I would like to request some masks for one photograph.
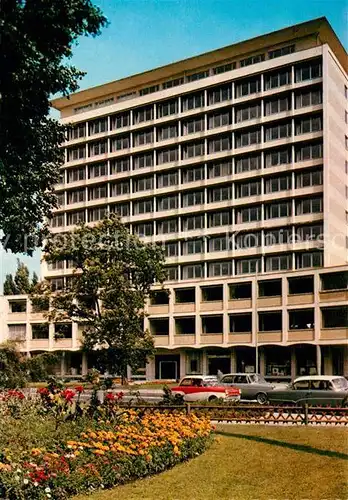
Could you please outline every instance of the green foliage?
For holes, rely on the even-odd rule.
[[[12,274],[7,274],[4,281],[3,290],[4,295],[15,295],[17,292],[14,280]]]
[[[166,385],[163,388],[163,396],[161,402],[160,400],[160,405],[169,406],[184,405],[184,399],[183,395],[179,394],[173,394],[173,393],[170,388]]]
[[[100,366],[112,373],[116,373],[125,378],[128,365],[135,370],[144,364],[145,360],[154,353],[153,336],[143,326],[145,304],[154,283],[161,283],[165,279],[163,250],[159,247],[141,242],[138,237],[130,234],[116,215],[112,214],[107,218],[91,228],[83,224],[65,236],[63,241],[53,235],[49,236],[45,250],[45,259],[50,263],[68,260],[73,260],[76,264],[76,270],[72,279],[62,291],[51,292],[48,283],[42,282],[32,296],[50,299],[51,309],[46,317],[55,323],[69,320],[77,322],[83,329],[85,349],[94,351]]]
[[[26,0],[1,1],[0,17],[1,38],[0,65],[1,69],[0,92],[1,99],[0,114],[1,131],[0,138],[0,229],[4,233],[1,242],[5,248],[14,252],[24,252],[31,254],[34,248],[40,245],[46,232],[46,227],[43,223],[44,218],[51,215],[51,210],[56,204],[56,197],[54,193],[54,184],[58,181],[59,169],[63,162],[63,151],[59,146],[64,141],[66,128],[49,116],[50,97],[58,93],[65,95],[78,90],[78,82],[84,74],[67,63],[72,54],[72,49],[81,35],[98,35],[101,28],[107,24],[99,8],[93,5],[91,0]]]
[[[17,269],[14,276],[11,274],[7,274],[4,283],[4,295],[8,295],[29,294],[38,284],[38,276],[34,271],[33,276],[31,281],[28,267],[24,263],[17,259]]]
[[[13,389],[19,387],[23,387],[29,382],[43,381],[48,378],[50,368],[58,361],[58,357],[56,354],[48,353],[39,354],[30,358],[28,358],[19,352],[17,349],[16,343],[8,342],[7,343],[0,345],[0,388]]]
[[[0,388],[8,388],[10,389],[18,387],[23,387],[26,382],[25,361],[22,355],[18,352],[14,343],[9,342],[0,346]]]
[[[16,288],[18,294],[25,294],[30,292],[31,287],[29,279],[29,270],[27,266],[18,259],[17,260],[17,270],[15,274],[14,280]]]
[[[46,381],[49,376],[50,369],[59,361],[60,357],[59,355],[55,353],[46,352],[26,359],[26,366],[27,378],[32,382]]]

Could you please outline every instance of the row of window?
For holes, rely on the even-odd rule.
[[[178,266],[167,266],[167,277],[169,281],[175,281],[181,279],[195,279],[207,277],[212,277],[229,276],[247,274],[254,274],[262,271],[262,258],[246,258],[213,262],[209,262],[206,267],[203,263]],[[267,272],[289,270],[293,269],[293,261],[292,254],[281,254],[263,258],[264,262],[264,270]],[[318,267],[323,266],[323,254],[319,251],[313,251],[313,252],[295,253],[295,269]],[[64,287],[64,278],[51,278],[50,283],[53,291],[59,290]]]
[[[232,211],[228,210],[208,214],[208,227],[215,227],[233,224],[233,219],[232,214],[234,214],[234,223],[238,224],[287,217],[294,215],[314,214],[323,212],[323,201],[322,197],[315,197],[295,200],[294,210],[292,201],[282,201],[274,203],[263,204],[249,206],[242,208],[237,208]],[[154,213],[154,200],[150,199],[148,200],[141,200],[133,203],[133,215],[150,214]],[[182,207],[188,207],[196,205],[200,205],[204,203],[204,191],[199,191],[185,194],[182,199]],[[178,232],[178,219],[169,219],[162,222],[158,222],[158,234],[163,234],[171,232]],[[157,211],[174,209],[178,207],[178,202],[175,196],[160,198],[157,203]],[[67,225],[71,225],[76,224],[80,221],[86,221],[86,213],[84,209],[80,211],[68,212],[66,221]],[[88,209],[89,221],[99,220],[105,216],[107,212],[106,207],[100,207],[95,209]],[[130,216],[130,204],[118,204],[110,207],[110,211],[118,213],[121,216]],[[64,214],[53,216],[52,223],[52,227],[60,227],[64,226]],[[191,219],[195,220],[193,229],[198,229],[195,224],[199,225],[203,219]],[[147,225],[152,228],[152,222]],[[199,215],[193,217],[205,217]]]
[[[285,147],[276,149],[264,153],[264,165],[266,168],[286,164],[290,164],[292,161],[291,147]],[[235,164],[235,174],[261,169],[263,152],[260,153],[236,157]],[[302,161],[313,159],[321,158],[323,153],[322,145],[317,143],[310,143],[295,148],[295,161]],[[208,178],[214,178],[233,174],[233,170],[232,161],[221,161],[207,164],[207,174]],[[116,159],[110,160],[110,175],[120,173],[131,171],[131,161],[129,156]],[[90,179],[108,175],[108,165],[106,161],[102,163],[88,165],[88,178]],[[78,182],[86,179],[86,167],[84,166],[67,170],[67,183]],[[177,171],[156,175],[159,180],[157,187],[164,187],[178,184]],[[148,155],[133,157],[133,169],[137,170],[145,167],[154,165],[154,159],[152,154]],[[188,169],[192,172],[191,176],[188,174],[186,182],[201,180],[205,177],[205,167],[199,164],[196,168]],[[60,180],[64,184],[64,177]]]
[[[162,83],[161,85],[155,84],[140,90],[138,95],[143,96],[157,92],[161,89],[167,89],[203,79],[213,75],[217,75],[236,69],[238,64],[239,64],[239,67],[245,67],[264,61],[266,57],[265,53],[247,57],[238,62],[236,61],[228,63],[182,77],[172,79]],[[268,58],[271,59],[293,53],[295,50],[295,45],[291,45],[268,51]],[[137,96],[138,94],[135,90],[121,95],[117,96],[117,101],[123,101]],[[114,97],[93,103],[95,108],[114,103]],[[77,113],[92,109],[93,105],[89,104],[74,108],[74,112]]]
[[[263,180],[259,179],[246,182],[233,183],[220,187],[216,187],[207,189],[207,197],[208,203],[241,198],[249,196],[261,195],[263,191],[266,194],[288,190],[293,188],[292,177],[291,173],[283,175],[270,177]],[[86,200],[94,200],[108,197],[108,184],[102,184],[97,186],[88,188],[82,188],[72,191],[67,191],[67,204],[82,202]],[[312,186],[322,185],[323,181],[322,169],[300,171],[295,173],[295,188],[300,188]],[[151,176],[135,178],[132,183],[132,192],[136,193],[154,189],[155,183],[155,178]],[[204,179],[205,177],[204,167],[200,166],[195,168],[185,169],[182,172],[181,179],[183,184]],[[157,210],[166,210],[180,207],[179,194],[163,197],[157,197]],[[179,184],[179,178],[178,171],[174,171],[166,174],[157,175],[156,179],[158,188],[177,185]],[[130,193],[130,188],[131,184],[128,180],[114,184],[110,183],[110,196],[117,196]],[[64,204],[64,193],[59,196],[60,204]],[[212,172],[208,171],[210,173],[215,174],[215,168]],[[227,168],[224,175],[228,175]],[[199,200],[203,199],[200,193]]]
[[[262,75],[255,76],[235,81],[233,88],[231,82],[207,90],[207,102],[205,99],[205,92],[201,91],[186,95],[181,96],[181,104],[180,108],[182,112],[200,108],[206,105],[211,105],[254,94],[262,91]],[[155,119],[155,109],[152,104],[136,108],[132,110],[132,120],[130,111],[123,112],[110,116],[110,130],[117,130],[117,129],[150,121]],[[287,67],[263,74],[263,84],[264,90],[268,90],[278,88],[292,83],[291,72],[291,67]],[[322,67],[321,62],[317,60],[313,60],[295,65],[295,83],[297,83],[318,78],[322,76]],[[172,99],[157,104],[156,118],[160,118],[174,114],[179,113],[179,103],[178,99]],[[106,117],[88,122],[88,133],[91,135],[102,133],[108,130],[108,119]],[[71,127],[68,132],[68,139],[72,140],[85,137],[87,130],[84,123]]]
[[[205,125],[205,115],[186,120],[181,122],[181,128],[178,122],[157,127],[156,134],[157,141],[167,140],[173,138],[203,131],[207,128],[210,129],[254,119],[262,116],[262,107],[261,100],[250,105],[245,105],[226,109],[206,116],[207,123]],[[292,106],[290,93],[280,97],[278,96],[264,100],[264,116],[268,116],[285,111],[290,111]],[[311,105],[317,105],[322,103],[322,93],[321,89],[305,90],[305,91],[295,95],[295,109],[299,109]],[[147,130],[133,133],[133,146],[138,146],[153,143],[155,135],[154,129],[152,128]],[[91,130],[101,133],[107,131],[107,118],[102,118],[89,123],[89,136],[94,135]],[[130,135],[113,140],[112,145],[114,150],[122,149],[130,147]],[[83,125],[78,125],[79,134],[81,134]],[[93,145],[92,143],[90,153],[93,153]]]
[[[290,244],[298,242],[315,241],[321,242],[320,238],[323,236],[323,227],[320,223],[316,225],[300,226],[293,231],[290,227],[260,232],[262,231],[233,234],[234,233],[227,233],[205,238],[196,238],[181,242],[177,240],[167,242],[163,244],[163,249],[166,257],[174,257],[195,254],[256,248],[263,246],[272,246],[282,244]],[[146,236],[151,235],[152,226],[146,223],[133,225],[133,233],[142,236]]]
[[[207,263],[207,270],[204,264],[197,264],[177,266],[167,266],[167,272],[168,280],[172,281],[176,281],[180,279],[197,279],[207,277],[214,277],[238,275],[249,274],[254,274],[261,271],[262,267],[262,258],[248,258],[246,259],[239,259]],[[282,254],[269,257],[264,257],[264,270],[267,272],[289,270],[293,270],[293,263],[292,254]],[[308,252],[295,254],[295,269],[318,267],[323,266],[323,254],[318,250],[313,252]]]
[[[181,159],[183,160],[207,154],[211,154],[224,151],[231,151],[233,148],[233,137],[234,139],[234,148],[241,148],[262,143],[262,137],[264,142],[266,142],[292,137],[292,121],[288,120],[269,125],[263,127],[253,127],[249,129],[227,133],[204,140],[195,141],[182,144],[181,149]],[[295,121],[294,132],[296,136],[321,131],[323,126],[321,116],[311,116]],[[175,146],[157,150],[155,153],[157,157],[157,164],[162,164],[179,160],[179,147]],[[108,140],[102,140],[88,145],[88,158],[109,153]],[[133,156],[133,165],[134,169],[150,166],[154,165],[153,151]],[[125,137],[120,137],[111,141],[110,146],[110,153],[125,149],[129,151],[130,145],[130,136]],[[73,161],[86,158],[86,146],[79,146],[67,150],[67,157],[68,161]],[[153,133],[150,131],[148,137],[153,137]],[[148,132],[143,132],[146,136]]]

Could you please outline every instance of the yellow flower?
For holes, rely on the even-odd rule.
[[[98,449],[94,450],[93,449],[93,453],[97,455],[103,455],[106,453],[102,450]]]

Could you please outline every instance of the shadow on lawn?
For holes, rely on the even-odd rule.
[[[292,443],[281,441],[276,440],[262,437],[230,432],[216,431],[215,430],[215,434],[227,437],[244,439],[246,440],[263,443],[271,445],[295,450],[329,457],[333,458],[337,458],[345,460],[348,460],[348,454],[343,453],[335,451],[318,449],[311,446]]]

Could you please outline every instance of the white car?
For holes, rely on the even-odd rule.
[[[220,385],[216,378],[211,376],[186,376],[181,380],[179,385],[171,389],[172,393],[182,395],[185,401],[189,402],[198,401],[212,401],[220,398],[225,399],[231,402],[238,402],[240,399],[241,390],[233,387],[228,387]]]

